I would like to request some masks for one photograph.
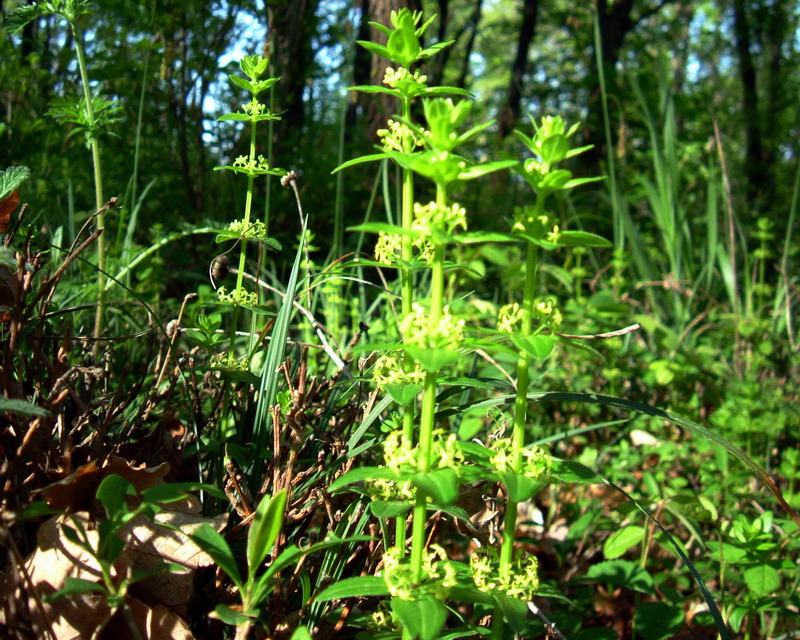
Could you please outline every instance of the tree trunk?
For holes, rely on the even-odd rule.
[[[315,33],[318,0],[268,0],[266,4],[269,42],[268,47],[275,70],[274,74],[282,79],[277,86],[278,103],[282,112],[281,120],[276,122],[274,143],[275,163],[283,166],[291,166],[290,153],[299,147],[306,116],[304,95],[315,53],[312,48],[312,39]]]
[[[744,167],[747,184],[747,200],[752,204],[758,199],[764,174],[761,133],[758,114],[757,73],[751,49],[750,27],[744,0],[733,0],[735,46],[739,60],[739,73],[742,86],[742,116],[744,120],[746,143]]]
[[[509,135],[519,118],[521,109],[522,89],[525,75],[528,69],[528,59],[530,46],[534,38],[538,15],[539,0],[524,0],[523,13],[516,55],[512,68],[512,72],[508,90],[506,104],[501,108],[499,116],[499,130],[500,138],[503,139]]]

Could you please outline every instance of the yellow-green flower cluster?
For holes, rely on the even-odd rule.
[[[378,129],[376,133],[384,147],[388,151],[406,152],[405,144],[410,140],[412,148],[424,146],[424,139],[418,136],[405,124],[389,119],[387,123],[388,128]]]
[[[399,356],[395,354],[384,354],[377,359],[373,367],[372,375],[377,386],[382,388],[390,384],[421,384],[424,379],[424,373],[418,365],[408,371],[404,370],[403,365]]]
[[[406,557],[401,557],[401,550],[397,547],[393,547],[387,550],[383,557],[383,568],[380,574],[384,579],[391,595],[406,600],[414,600],[423,595],[432,595],[441,601],[447,598],[452,587],[456,585],[456,571],[454,566],[447,558],[446,553],[442,547],[436,544],[430,544],[423,554],[422,572],[425,577],[421,585],[414,585],[412,574],[413,570]]]
[[[243,106],[242,109],[245,113],[252,116],[257,115],[255,116],[261,115],[265,112],[266,106],[254,98],[253,100]]]
[[[483,548],[474,552],[470,557],[470,564],[473,580],[478,589],[485,592],[499,591],[510,597],[525,601],[531,601],[539,586],[537,557],[522,552],[508,565],[501,568],[497,551],[493,548]]]
[[[394,431],[388,435],[384,441],[384,460],[386,467],[397,473],[401,473],[416,470],[418,461],[418,451],[400,431]],[[432,436],[431,453],[431,469],[438,469],[451,468],[457,470],[463,465],[463,453],[458,445],[456,435],[441,429],[435,429]]]
[[[552,467],[552,460],[548,450],[542,447],[534,446],[522,449],[522,472],[526,477],[537,479],[548,474]],[[511,438],[497,438],[489,446],[493,453],[490,462],[493,468],[499,471],[513,471],[514,461],[519,452],[514,446]]]
[[[258,239],[262,239],[267,237],[267,229],[263,222],[259,220],[245,224],[245,220],[235,220],[228,225],[228,230],[239,234],[243,237]]]
[[[416,346],[427,350],[436,349],[456,350],[462,345],[465,324],[464,320],[453,316],[449,313],[449,308],[445,308],[443,313],[438,323],[431,324],[429,312],[418,303],[413,303],[412,312],[402,320],[400,329],[406,345]]]
[[[418,85],[425,85],[428,79],[426,75],[421,74],[420,70],[416,70],[412,73],[407,69],[403,67],[399,67],[395,69],[391,67],[386,67],[383,83],[392,88],[404,87],[401,85],[412,83]]]
[[[412,483],[408,481],[399,482],[388,479],[374,478],[365,481],[365,489],[372,500],[377,501],[413,501],[415,497],[415,493]]]
[[[389,631],[397,629],[397,622],[396,617],[391,610],[389,600],[385,599],[379,603],[377,608],[370,617],[367,622],[369,629],[375,631]]]
[[[556,305],[554,298],[548,297],[539,300],[535,303],[534,312],[540,323],[550,329],[555,331],[559,329],[563,320],[562,314]]]
[[[239,167],[251,171],[268,171],[270,168],[269,161],[261,155],[251,161],[246,155],[240,155],[234,160],[233,165],[235,167]]]
[[[440,207],[437,203],[432,201],[425,205],[418,203],[414,203],[414,214],[415,218],[413,223],[412,228],[426,235],[430,234],[432,229],[443,228],[449,233],[453,233],[458,228],[465,230],[467,229],[466,217],[466,209],[457,203],[447,206]]]
[[[376,260],[383,264],[389,265],[394,264],[400,255],[402,240],[400,235],[381,232],[376,243],[374,252]]]
[[[499,331],[510,334],[515,333],[517,325],[519,324],[523,316],[523,310],[518,303],[514,302],[500,308],[498,314],[498,323],[497,327]]]
[[[533,207],[520,207],[515,208],[514,219],[512,230],[528,234],[538,238],[543,238],[550,242],[556,243],[559,241],[561,233],[558,224],[552,224],[551,218],[545,213],[537,214]],[[532,162],[531,159],[526,162]]]
[[[210,368],[230,370],[245,371],[249,370],[249,362],[248,358],[237,359],[233,354],[226,353],[224,354],[216,354],[212,355],[209,361]]]
[[[258,295],[254,292],[249,292],[241,287],[234,289],[229,292],[224,286],[217,289],[217,294],[219,301],[235,305],[256,305],[258,302]]]

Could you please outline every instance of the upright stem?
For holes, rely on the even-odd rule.
[[[244,217],[242,226],[244,231],[241,241],[236,287],[237,290],[242,287],[243,280],[246,261],[247,237],[252,204],[254,176],[249,173],[248,178]],[[233,357],[235,344],[236,329],[238,322],[238,305],[234,305],[233,312],[233,318],[230,336],[229,353]],[[256,123],[252,121],[251,126],[249,165],[251,168],[255,162],[256,144]]]
[[[92,157],[95,188],[95,211],[100,211],[104,204],[104,199],[102,181],[102,168],[99,144],[95,127],[95,119],[89,82],[82,42],[82,35],[74,23],[70,22],[80,72],[85,103],[85,112],[87,125],[91,133],[90,142]],[[99,355],[100,347],[99,339],[103,328],[105,276],[105,238],[102,232],[97,239],[97,264],[98,268],[97,281],[97,305],[93,333],[94,343],[93,352],[96,359]],[[104,230],[104,213],[97,213],[97,229]]]
[[[429,472],[435,415],[438,372],[429,372],[425,374],[418,448],[417,470],[420,474]],[[417,491],[413,514],[411,562],[413,581],[418,585],[423,579],[422,568],[425,540],[425,527],[427,519],[427,498],[422,492]],[[434,255],[431,269],[430,308],[430,321],[431,326],[439,323],[443,314],[444,270],[444,245],[438,244],[434,246]],[[446,203],[446,191],[443,185],[437,183],[437,206],[444,207]]]
[[[517,385],[514,409],[514,420],[512,436],[512,448],[513,452],[512,471],[516,474],[521,474],[523,458],[522,452],[525,444],[525,435],[527,422],[528,402],[527,396],[530,378],[530,355],[523,349],[518,357],[517,368]],[[526,265],[526,274],[520,331],[521,337],[527,337],[531,335],[533,313],[536,289],[537,246],[529,242],[527,246]],[[504,516],[503,537],[500,553],[499,569],[501,573],[512,564],[518,503],[508,498]],[[502,613],[496,607],[493,619],[492,631],[494,640],[501,640],[504,625]],[[536,216],[543,214],[544,202],[543,197],[537,197]]]
[[[403,169],[402,176],[403,180],[402,185],[401,224],[404,229],[411,229],[413,222],[413,172],[409,169]],[[413,296],[413,274],[410,268],[403,266],[400,271],[401,285],[402,314],[404,318],[412,314]],[[412,399],[402,407],[403,423],[403,434],[406,441],[410,443],[414,442],[415,410],[416,400]],[[402,556],[405,550],[407,521],[405,516],[398,516],[395,522],[395,535],[396,545]],[[412,238],[403,234],[401,241],[401,258],[405,264],[410,263],[413,258]],[[410,116],[410,101],[407,97],[402,100],[402,116],[407,120]],[[414,365],[413,361],[406,355],[403,364],[407,371],[413,369]],[[404,151],[410,152],[413,146],[413,142],[409,139],[404,142]]]

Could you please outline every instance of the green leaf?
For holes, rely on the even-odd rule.
[[[386,46],[371,42],[367,41],[357,41],[358,44],[372,53],[376,55],[387,59],[391,59],[391,54]]]
[[[64,587],[46,598],[47,601],[52,601],[66,596],[89,593],[98,593],[108,595],[108,591],[102,584],[79,578],[68,576],[64,578]]]
[[[345,162],[334,169],[331,173],[334,174],[343,169],[360,164],[385,159],[389,157],[386,153],[380,153],[378,154],[374,154],[362,156]]]
[[[767,596],[773,593],[780,587],[780,576],[776,569],[768,564],[764,563],[749,567],[744,572],[744,578],[747,585],[751,592],[758,597]]]
[[[96,497],[103,505],[108,518],[113,520],[119,517],[120,515],[129,512],[125,501],[126,495],[135,495],[135,490],[132,484],[124,478],[116,474],[111,474],[104,479],[100,484],[97,490]]]
[[[247,559],[251,577],[255,574],[256,570],[261,564],[271,549],[280,532],[283,522],[285,508],[288,495],[285,489],[270,499],[265,495],[258,506],[249,533],[247,543]]]
[[[256,616],[236,611],[225,605],[221,604],[215,608],[214,613],[219,620],[226,624],[233,626],[238,626],[252,620]]]
[[[528,608],[527,603],[516,598],[512,598],[502,593],[495,591],[492,595],[497,605],[500,609],[506,622],[518,633],[522,632],[526,626],[528,615]]]
[[[404,351],[412,358],[425,370],[429,372],[438,372],[450,364],[458,360],[461,354],[458,351],[446,349],[428,349],[416,346],[406,346]]]
[[[404,600],[394,596],[391,600],[391,608],[403,626],[404,631],[412,638],[418,638],[422,640],[436,640],[447,619],[448,611],[444,604],[432,596],[428,595],[418,600]]]
[[[395,518],[406,513],[412,508],[413,504],[409,502],[395,500],[390,501],[372,501],[369,505],[370,510],[375,517],[385,519]]]
[[[19,187],[30,175],[30,169],[25,166],[13,166],[8,168],[4,171],[0,171],[0,200],[4,199],[8,195]]]
[[[351,231],[378,233],[382,233],[408,236],[414,238],[422,237],[422,233],[418,231],[403,228],[401,226],[378,222],[370,222],[347,228]]]
[[[342,488],[348,485],[371,479],[382,479],[397,480],[398,476],[395,472],[387,468],[381,467],[361,467],[349,471],[332,482],[328,488],[328,493],[333,493]]]
[[[399,90],[377,85],[359,85],[357,86],[352,86],[347,88],[348,91],[357,91],[369,94],[388,94],[400,98],[402,93]]]
[[[586,483],[598,483],[602,482],[602,478],[591,469],[579,463],[572,461],[558,460],[554,460],[550,473],[554,477],[563,482]]]
[[[512,333],[510,336],[512,343],[520,349],[538,360],[543,360],[550,355],[554,347],[554,341],[552,337],[547,335],[534,335],[526,337]]]
[[[601,236],[592,233],[581,231],[561,231],[558,237],[558,244],[565,246],[586,247],[603,247],[605,248],[613,246],[611,242]]]
[[[9,34],[14,35],[18,34],[26,25],[35,20],[51,13],[46,4],[41,2],[20,6],[15,9],[4,18],[4,28]]]
[[[604,543],[603,552],[606,559],[611,560],[621,557],[630,548],[642,542],[644,530],[642,526],[627,526],[614,532]]]
[[[524,502],[528,500],[545,485],[541,481],[527,477],[522,474],[516,474],[511,471],[498,471],[497,474],[507,491],[509,499],[518,502]]]
[[[247,114],[239,113],[229,113],[218,117],[217,121],[232,121],[253,122],[255,121],[255,117]]]
[[[405,16],[401,16],[401,26],[393,31],[389,38],[386,46],[391,60],[407,68],[416,60],[421,48],[414,29],[413,18],[409,15],[407,20]]]
[[[674,637],[682,627],[684,620],[684,613],[680,608],[669,606],[660,602],[646,602],[638,604],[634,616],[634,627],[639,635],[645,640],[667,640]]]
[[[589,183],[600,181],[606,178],[603,176],[599,176],[595,177],[577,178],[569,181],[564,185],[563,189],[570,189]],[[592,145],[588,145],[590,146],[583,148],[586,149],[591,148]]]
[[[52,415],[49,411],[32,403],[23,400],[4,398],[0,397],[0,413],[5,413],[30,418],[36,417],[41,418],[46,418]]]
[[[255,94],[255,89],[253,84],[249,81],[245,79],[235,75],[229,74],[229,79],[232,83],[249,92],[252,94]]]
[[[385,385],[385,390],[398,405],[405,405],[415,398],[423,388],[423,386],[418,384],[397,383],[395,384],[389,384]]]
[[[234,582],[241,592],[243,590],[241,578],[235,558],[228,544],[222,536],[207,523],[203,523],[190,537],[193,542],[202,550],[209,554],[212,558]]]
[[[482,232],[470,232],[458,234],[455,238],[456,243],[466,245],[479,243],[494,242],[504,243],[509,242],[519,242],[520,239],[510,234],[493,232]]]
[[[374,596],[385,596],[390,593],[384,579],[378,576],[360,576],[341,580],[331,585],[325,589],[314,598],[314,602],[320,602],[353,597]]]
[[[606,583],[633,590],[650,595],[654,594],[654,583],[652,577],[635,562],[624,560],[609,560],[591,566],[585,575],[586,580]]]
[[[518,162],[514,160],[502,160],[500,161],[495,161],[472,166],[462,171],[458,175],[458,180],[465,181],[475,179],[491,173],[495,172],[515,166]]]
[[[183,499],[187,493],[197,491],[202,491],[214,497],[221,499],[227,499],[226,494],[215,486],[210,484],[195,482],[184,482],[180,483],[166,483],[149,488],[141,492],[142,501],[155,504],[174,502]]]
[[[299,626],[293,633],[290,640],[312,640],[312,636],[310,634],[308,630],[305,626]]]
[[[449,468],[445,468],[425,473],[417,473],[411,478],[411,482],[421,491],[432,499],[436,505],[449,506],[453,504],[458,496],[458,481],[457,476],[454,470]]]

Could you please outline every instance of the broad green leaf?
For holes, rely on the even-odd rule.
[[[602,483],[602,478],[591,469],[579,463],[573,461],[559,460],[554,460],[550,473],[554,477],[563,482],[586,483]]]
[[[395,500],[390,501],[374,501],[370,502],[369,507],[374,516],[378,518],[389,519],[405,514],[412,508],[413,504],[409,502]]]
[[[599,181],[606,179],[604,176],[598,176],[596,177],[577,178],[569,181],[564,185],[564,189],[571,189],[582,185]]]
[[[528,607],[526,602],[518,599],[510,597],[502,593],[496,591],[492,594],[493,598],[500,609],[506,622],[518,633],[522,632],[526,626],[528,615]]]
[[[638,605],[634,614],[634,627],[637,633],[645,640],[667,640],[674,637],[682,627],[684,620],[684,613],[680,608],[667,605],[660,602],[645,602]]]
[[[447,619],[448,611],[444,604],[432,596],[428,595],[418,600],[404,600],[394,596],[391,600],[391,608],[403,626],[404,631],[412,638],[422,640],[436,640]]]
[[[563,231],[559,233],[558,244],[565,246],[588,247],[609,247],[613,246],[611,242],[601,236],[592,233],[581,231]]]
[[[38,417],[39,418],[46,418],[51,416],[51,413],[47,410],[32,403],[18,399],[0,398],[0,413],[10,414],[28,418]]]
[[[533,335],[527,337],[511,333],[510,338],[514,345],[531,356],[539,360],[543,360],[549,356],[554,347],[554,341],[552,337],[547,335]]]
[[[247,613],[236,611],[225,605],[221,604],[215,608],[214,613],[216,617],[224,623],[233,626],[238,626],[252,620],[256,615],[248,615]]]
[[[465,181],[474,179],[505,169],[515,166],[518,162],[514,160],[500,160],[472,166],[458,173],[458,180]]]
[[[312,640],[312,637],[308,630],[306,626],[299,626],[293,633],[290,640]]]
[[[357,43],[375,55],[389,59],[391,59],[391,55],[387,47],[379,44],[367,41],[357,41]]]
[[[387,42],[387,47],[390,59],[404,67],[409,68],[416,59],[421,50],[419,41],[413,29],[400,28],[393,31]]]
[[[248,535],[247,546],[247,559],[251,577],[255,575],[257,569],[271,549],[281,530],[288,495],[286,490],[282,490],[278,494],[271,498],[264,496],[258,506]]]
[[[641,543],[642,541],[644,529],[640,526],[627,526],[614,532],[604,543],[603,552],[606,559],[611,560],[621,557],[630,548]]]
[[[228,544],[222,536],[207,523],[203,523],[190,537],[193,542],[202,550],[209,554],[212,558],[234,582],[241,593],[242,589],[242,582],[235,558]]]
[[[125,499],[127,495],[135,495],[135,489],[128,480],[116,474],[111,474],[104,479],[100,484],[97,490],[96,497],[103,505],[109,519],[113,519],[118,518],[121,514],[128,511],[127,505]]]
[[[255,89],[253,84],[249,81],[241,77],[229,73],[229,79],[232,83],[249,92],[254,95]]]
[[[19,187],[30,175],[30,169],[25,166],[12,166],[3,171],[0,171],[0,200],[4,199],[8,195]]]
[[[403,95],[398,89],[394,89],[377,85],[360,85],[356,86],[352,86],[347,88],[348,91],[357,91],[369,94],[388,94],[399,98]]]
[[[586,580],[606,583],[633,590],[650,595],[654,594],[655,585],[651,576],[635,562],[619,559],[606,561],[591,566],[585,576]]]
[[[455,471],[449,468],[445,468],[425,473],[417,473],[411,478],[411,482],[420,490],[432,499],[436,505],[445,506],[449,506],[453,504],[458,496],[458,480]]]
[[[767,596],[778,590],[780,586],[780,576],[776,569],[768,564],[764,563],[749,567],[744,572],[744,578],[747,585],[751,592],[758,597]]]
[[[417,384],[398,384],[389,384],[385,385],[385,390],[398,405],[406,405],[415,398],[422,390],[424,386]]]
[[[509,499],[519,503],[527,501],[545,485],[539,480],[527,477],[522,474],[516,474],[511,471],[498,471],[497,476],[506,488]]]
[[[320,602],[338,599],[363,596],[385,596],[389,594],[388,588],[383,578],[378,576],[359,576],[338,581],[325,589],[314,598],[314,602]]]
[[[404,351],[418,363],[425,370],[429,372],[438,372],[450,364],[459,359],[460,355],[458,351],[446,349],[430,349],[414,346],[407,346]]]

